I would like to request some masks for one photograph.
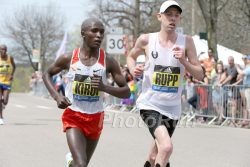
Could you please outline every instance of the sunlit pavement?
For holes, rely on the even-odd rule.
[[[4,111],[5,125],[0,126],[0,167],[65,167],[65,156],[68,151],[65,135],[62,131],[61,119],[62,110],[57,109],[56,104],[53,100],[36,97],[25,94],[18,94],[12,93],[9,104]],[[250,130],[237,128],[197,126],[196,128],[189,128],[178,127],[173,135],[174,152],[171,158],[171,167],[249,167],[250,161],[249,157],[250,153],[250,147],[249,143],[250,135]],[[152,140],[148,131],[138,116],[138,114],[114,112],[106,112],[104,129],[99,143],[90,163],[89,167],[142,167],[150,146]]]

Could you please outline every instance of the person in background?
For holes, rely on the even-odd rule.
[[[199,120],[202,124],[203,123],[207,121],[207,117],[209,110],[209,99],[210,101],[209,94],[209,85],[208,87],[209,81],[207,74],[206,76],[206,71],[204,67],[202,66],[204,77],[202,80],[202,81],[195,79],[194,80],[195,83],[198,83],[198,85],[196,85],[196,92],[198,104],[197,108],[202,110],[202,115],[203,113],[204,117],[200,117]]]
[[[207,78],[208,76],[209,82],[213,76],[212,73],[214,71],[215,65],[216,62],[214,58],[213,51],[210,47],[208,50],[208,58],[200,61],[202,65],[203,66],[204,66],[206,74]]]
[[[122,66],[122,72],[130,89],[130,93],[131,93],[130,97],[125,99],[124,100],[123,98],[121,103],[126,106],[129,106],[130,107],[134,105],[135,97],[135,92],[136,94],[135,89],[135,87],[136,89],[134,80],[133,76],[130,73],[128,68],[126,67],[128,66],[124,66],[123,68]]]
[[[4,124],[3,115],[3,110],[8,103],[9,97],[9,95],[11,91],[11,85],[13,81],[14,77],[14,74],[16,67],[13,57],[7,54],[7,46],[3,44],[1,44],[0,47],[0,99],[1,97],[0,106],[0,125],[2,125]]]
[[[222,123],[223,113],[223,93],[222,88],[218,86],[219,85],[217,84],[226,79],[225,78],[227,77],[226,74],[223,63],[222,61],[221,61],[217,63],[215,67],[216,74],[214,76],[211,81],[212,86],[213,84],[212,99],[213,107],[215,111],[218,115],[218,118],[216,123],[214,124],[219,125]]]
[[[240,80],[243,80],[243,87],[242,96],[244,97],[245,101],[245,107],[243,109],[243,118],[244,120],[240,122],[240,125],[243,127],[249,127],[250,123],[248,120],[249,119],[250,105],[250,55],[248,55],[244,57],[245,68],[243,69],[242,69],[238,66],[236,66],[239,74],[239,76],[238,76]]]
[[[37,84],[37,76],[35,72],[31,74],[31,77],[29,82],[29,86],[31,90],[32,95],[34,95],[36,90]]]
[[[219,84],[218,82],[218,86],[224,86],[225,93],[224,98],[223,106],[225,110],[225,115],[227,116],[229,115],[228,108],[228,104],[232,105],[231,106],[231,117],[234,118],[236,117],[237,108],[239,107],[238,105],[239,103],[237,102],[241,100],[240,91],[238,85],[242,85],[242,81],[237,81],[238,75],[238,74],[234,60],[234,58],[233,56],[229,56],[228,59],[228,65],[229,65],[226,69],[226,73],[227,77],[223,80],[220,80]],[[235,123],[234,119],[232,122]]]

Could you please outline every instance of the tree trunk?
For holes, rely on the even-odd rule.
[[[136,0],[135,9],[135,18],[134,25],[135,23],[134,36],[136,38],[138,38],[140,34],[139,35],[140,31],[140,0]]]
[[[215,24],[211,21],[212,22],[208,22],[207,25],[207,36],[208,48],[212,48],[215,61],[217,62],[218,60],[217,45],[217,34],[216,36],[217,32],[215,26]]]
[[[200,7],[206,24],[207,34],[208,48],[211,48],[213,51],[215,61],[217,62],[218,58],[217,47],[217,21],[218,17],[217,4],[217,0],[208,0],[210,1],[202,0],[197,0],[198,3]]]

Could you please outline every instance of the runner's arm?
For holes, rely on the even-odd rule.
[[[45,85],[53,99],[57,101],[57,104],[59,108],[66,108],[70,103],[67,98],[64,97],[57,92],[52,82],[52,77],[57,74],[63,70],[68,70],[70,65],[71,57],[71,55],[62,55],[52,64],[49,67],[43,74],[43,80],[45,84]]]
[[[188,72],[192,74],[192,76],[199,80],[202,80],[204,78],[204,74],[201,66],[199,61],[198,60],[194,43],[192,37],[188,36],[186,38],[186,53],[188,60],[189,61],[183,61],[183,63],[182,63],[185,67]]]
[[[136,60],[139,55],[143,53],[144,55],[145,53],[145,49],[148,44],[148,34],[143,34],[137,39],[134,47],[132,48],[127,57],[127,65],[129,69],[131,74],[135,77],[136,76],[140,76],[143,72],[143,66],[136,66]]]
[[[103,90],[101,90],[113,96],[120,98],[126,98],[130,97],[130,90],[128,86],[124,77],[121,72],[120,67],[118,63],[114,58],[107,56],[107,65],[106,63],[107,69],[107,73],[111,73],[112,76],[115,82],[119,87],[110,86],[108,85],[104,85]]]
[[[11,78],[12,80],[16,69],[16,65],[13,57],[10,57],[11,62],[13,70],[12,71],[11,77],[12,76]]]

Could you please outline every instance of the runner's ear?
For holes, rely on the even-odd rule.
[[[84,30],[81,30],[81,34],[83,38],[85,37],[85,33]]]

